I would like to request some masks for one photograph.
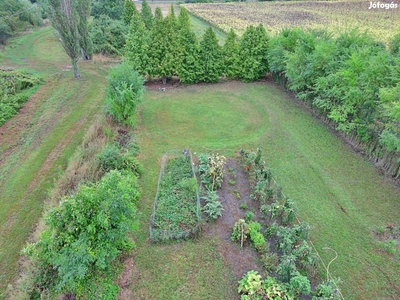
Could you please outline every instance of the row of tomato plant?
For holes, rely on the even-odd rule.
[[[242,246],[249,241],[259,253],[266,272],[268,276],[264,278],[254,270],[247,272],[239,282],[238,292],[243,300],[252,299],[299,299],[305,296],[314,299],[340,299],[340,291],[336,288],[337,279],[324,281],[313,288],[311,282],[316,279],[319,258],[312,248],[309,242],[309,234],[312,226],[305,222],[299,222],[296,215],[297,211],[294,201],[283,195],[282,190],[275,182],[271,171],[261,159],[262,152],[260,148],[255,152],[240,150],[241,159],[248,174],[251,186],[251,192],[250,199],[259,202],[259,206],[261,218],[260,222],[252,220],[255,214],[248,215],[245,219],[239,219],[234,226],[231,238],[233,242],[239,242]]]

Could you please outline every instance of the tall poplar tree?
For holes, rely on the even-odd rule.
[[[80,38],[78,28],[79,18],[78,14],[74,0],[49,0],[49,17],[53,26],[57,31],[61,38],[61,42],[63,47],[67,54],[70,58],[73,66],[74,74],[75,78],[80,78],[80,74],[78,68],[77,63],[79,56],[79,52],[80,48],[79,41]]]
[[[218,43],[218,40],[214,31],[210,27],[204,32],[203,39],[200,43],[200,58],[201,70],[200,81],[207,82],[218,82],[223,73],[223,66],[222,51],[221,47]]]
[[[79,37],[79,43],[81,50],[82,60],[91,60],[93,55],[93,44],[89,34],[88,22],[88,18],[90,15],[90,0],[80,0],[76,2],[76,6],[78,17],[78,28],[77,26]]]

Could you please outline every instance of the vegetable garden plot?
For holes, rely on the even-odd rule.
[[[154,242],[159,242],[176,239],[184,239],[189,238],[199,231],[201,217],[200,212],[200,202],[198,192],[197,180],[195,176],[191,151],[175,151],[167,152],[162,158],[157,190],[152,213],[150,225],[150,240]]]

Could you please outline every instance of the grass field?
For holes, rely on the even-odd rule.
[[[204,152],[208,149],[215,149],[227,156],[231,156],[242,147],[249,148],[263,147],[265,156],[284,192],[298,203],[301,219],[314,225],[312,239],[326,262],[334,257],[332,252],[321,250],[329,246],[338,252],[339,257],[330,267],[331,273],[343,280],[343,293],[346,299],[394,299],[400,296],[398,272],[400,266],[399,255],[392,257],[378,250],[373,241],[371,231],[375,225],[384,225],[389,222],[397,222],[398,218],[400,191],[378,175],[377,171],[367,162],[347,147],[341,141],[300,106],[292,101],[279,87],[268,83],[245,84],[237,82],[221,84],[192,86],[163,92],[147,91],[140,115],[141,119],[138,131],[141,143],[141,160],[147,170],[143,178],[143,198],[140,205],[143,216],[135,262],[137,274],[133,280],[133,298],[172,299],[181,299],[188,290],[197,292],[192,299],[229,299],[229,291],[234,296],[236,285],[229,284],[229,271],[210,267],[209,263],[216,246],[227,241],[202,237],[199,241],[175,245],[155,246],[148,243],[148,224],[155,193],[160,162],[163,153],[168,150],[190,147],[193,152]],[[197,284],[212,285],[203,291],[198,289]],[[201,274],[194,283],[188,274]],[[219,281],[202,281],[215,277],[218,271]],[[203,254],[207,262],[203,263],[198,259]],[[220,267],[218,258],[211,265]],[[209,295],[211,289],[215,294]]]
[[[69,60],[54,36],[54,32],[49,26],[11,40],[5,50],[5,56],[1,66],[30,70],[42,75],[46,81],[24,106],[18,115],[11,119],[0,128],[0,240],[0,297],[18,273],[18,261],[21,250],[43,211],[43,204],[56,179],[63,171],[94,116],[100,109],[105,81],[106,68],[102,70],[101,65],[92,63],[81,64],[82,80],[74,80]]]
[[[241,35],[248,25],[253,25],[264,24],[267,31],[272,35],[278,33],[283,27],[300,27],[304,29],[326,29],[331,32],[335,33],[356,27],[362,31],[366,30],[379,40],[386,42],[390,40],[394,35],[400,31],[400,8],[386,9],[368,9],[371,2],[363,1],[292,1],[288,2],[275,2],[223,3],[206,3],[186,4],[182,5],[187,8],[191,13],[207,21],[226,32],[233,28]]]

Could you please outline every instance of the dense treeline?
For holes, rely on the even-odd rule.
[[[176,18],[172,5],[168,16],[163,17],[160,8],[155,9],[155,15],[145,13],[143,5],[142,12],[132,11],[130,26],[126,44],[125,55],[127,59],[140,74],[149,78],[162,78],[164,83],[173,76],[178,76],[181,82],[187,84],[202,82],[218,82],[222,76],[232,79],[238,78],[244,81],[258,80],[266,74],[268,70],[267,54],[268,36],[262,24],[257,27],[251,26],[239,42],[235,33],[231,31],[224,46],[220,45],[214,31],[210,28],[206,30],[200,42],[191,29],[188,12],[184,8],[180,9],[179,16]]]
[[[178,76],[182,83],[187,84],[202,82],[217,82],[223,77],[227,79],[238,79],[246,82],[258,80],[271,71],[274,78],[279,81],[322,115],[340,131],[344,132],[357,147],[361,148],[380,166],[394,178],[400,177],[400,134],[399,130],[400,114],[400,34],[394,37],[388,48],[382,43],[378,42],[371,36],[356,30],[345,32],[336,36],[324,31],[305,32],[301,29],[284,29],[279,35],[269,38],[262,24],[256,27],[250,25],[239,40],[234,31],[230,31],[224,45],[220,46],[211,28],[206,31],[200,42],[191,29],[187,11],[182,7],[177,19],[172,8],[168,16],[163,18],[160,9],[156,10],[155,15],[132,12],[129,32],[124,54],[134,69],[147,78],[162,78],[164,83],[173,76]]]
[[[27,0],[0,0],[0,43],[5,44],[7,39],[18,31],[25,30],[27,27],[32,26],[42,25],[43,23],[41,9],[36,5]]]
[[[284,29],[281,34],[271,39],[269,44],[268,59],[273,76],[278,80],[283,80],[287,88],[295,93],[298,98],[304,100],[320,114],[335,125],[338,130],[347,134],[351,141],[360,147],[392,176],[396,178],[400,177],[400,141],[399,137],[400,107],[400,58],[398,54],[398,35],[391,44],[390,51],[382,44],[366,33],[361,33],[355,30],[343,33],[335,37],[326,32],[305,32],[300,29]]]

